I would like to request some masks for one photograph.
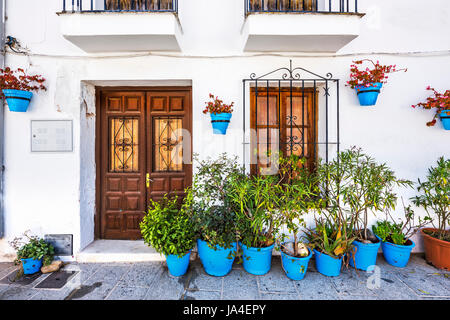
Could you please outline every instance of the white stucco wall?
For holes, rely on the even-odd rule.
[[[301,66],[323,76],[331,71],[334,78],[341,79],[340,106],[341,150],[356,144],[380,161],[386,162],[401,177],[416,180],[425,176],[429,166],[433,165],[439,156],[450,157],[449,139],[450,132],[443,130],[440,121],[431,129],[424,124],[432,118],[432,112],[412,109],[411,105],[424,100],[428,95],[425,89],[429,84],[441,91],[450,88],[450,53],[406,55],[406,52],[424,52],[450,50],[449,29],[450,3],[445,0],[429,0],[425,6],[420,0],[359,0],[359,11],[367,14],[362,20],[360,36],[341,50],[336,57],[297,53],[243,53],[244,42],[241,32],[244,21],[242,0],[179,0],[179,16],[183,32],[180,41],[181,53],[144,53],[131,57],[109,57],[105,54],[88,55],[62,37],[56,12],[62,10],[61,0],[53,0],[43,3],[33,0],[8,0],[6,34],[16,37],[32,54],[25,56],[7,53],[6,64],[14,68],[21,67],[32,73],[41,73],[47,80],[48,91],[35,94],[28,113],[5,112],[5,185],[4,190],[5,238],[0,240],[0,259],[11,259],[12,250],[6,242],[29,228],[37,235],[67,233],[74,235],[74,252],[78,252],[93,240],[95,189],[95,116],[94,83],[145,85],[164,80],[168,83],[193,83],[193,149],[204,157],[226,152],[242,155],[242,80],[253,72],[259,75],[280,67],[288,66],[291,58],[294,66]],[[355,92],[343,85],[348,78],[350,61],[357,58],[370,58],[408,68],[408,72],[392,75],[383,90],[376,107],[360,107]],[[43,154],[30,152],[30,121],[35,119],[72,119],[74,123],[74,151],[70,153]],[[201,113],[210,92],[220,96],[227,102],[235,101],[236,110],[226,136],[212,135],[210,120]],[[412,190],[398,190],[405,200],[414,194]]]

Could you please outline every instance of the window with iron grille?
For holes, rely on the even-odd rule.
[[[306,165],[313,170],[319,158],[326,162],[339,151],[339,80],[333,78],[329,72],[325,78],[302,68],[292,68],[292,61],[289,68],[280,68],[259,77],[252,73],[249,79],[243,79],[244,108],[243,125],[244,134],[243,147],[243,156],[245,168],[252,174],[274,174],[278,173],[277,160],[278,155],[288,156],[293,154],[306,159]],[[250,115],[246,115],[245,105],[249,105]]]

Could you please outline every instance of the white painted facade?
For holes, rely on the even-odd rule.
[[[47,80],[48,91],[35,94],[27,113],[12,113],[5,108],[5,134],[4,211],[5,237],[0,240],[0,260],[11,260],[14,254],[7,241],[29,229],[36,234],[74,234],[74,254],[79,252],[94,240],[95,188],[95,86],[160,86],[169,85],[192,86],[193,110],[193,151],[204,157],[226,152],[242,157],[242,81],[252,73],[260,75],[288,65],[291,58],[294,66],[302,67],[321,75],[332,73],[334,78],[340,79],[340,134],[341,150],[356,145],[381,162],[386,162],[400,177],[415,180],[425,177],[428,167],[434,164],[439,156],[450,157],[450,131],[444,131],[440,122],[431,128],[424,125],[433,116],[432,112],[412,109],[411,105],[425,100],[429,93],[425,89],[429,84],[442,92],[450,87],[450,3],[446,0],[376,0],[358,0],[358,10],[364,17],[324,15],[315,20],[310,16],[312,26],[309,32],[298,31],[292,45],[312,30],[335,31],[335,24],[344,19],[337,36],[355,38],[334,54],[327,40],[318,38],[312,42],[320,52],[312,52],[300,46],[292,51],[286,49],[282,52],[261,48],[265,40],[258,40],[259,51],[245,49],[253,30],[264,28],[264,20],[257,25],[249,26],[245,18],[243,0],[179,0],[178,20],[172,25],[163,24],[164,30],[155,30],[140,37],[138,33],[129,35],[129,44],[113,46],[114,41],[124,41],[123,36],[102,40],[101,34],[107,32],[118,34],[124,28],[127,34],[133,31],[128,22],[137,28],[160,25],[144,21],[157,13],[115,13],[105,18],[99,12],[90,17],[90,31],[78,25],[78,33],[91,31],[95,41],[87,45],[96,52],[85,52],[63,36],[75,31],[69,22],[83,17],[57,15],[62,9],[62,0],[6,0],[6,35],[14,36],[30,54],[25,56],[8,52],[5,59],[7,66],[24,68],[31,73],[42,74]],[[393,74],[382,91],[376,107],[360,107],[355,92],[343,84],[348,80],[351,60],[369,58],[407,68],[409,72]],[[73,153],[31,153],[30,121],[41,119],[73,119]],[[227,136],[213,135],[209,118],[201,113],[211,91],[228,102],[234,101],[236,106]],[[141,44],[160,32],[167,35],[164,50]],[[415,194],[414,189],[398,191],[405,200]],[[301,13],[289,18],[302,25]],[[116,30],[108,30],[100,21],[114,25]],[[348,30],[346,17],[358,31]],[[125,53],[127,46],[141,51]],[[276,19],[275,27],[283,17],[281,13]],[[98,51],[105,40],[105,52]],[[285,26],[278,33],[288,32]],[[422,251],[419,241],[416,251]],[[94,23],[98,17],[98,30]],[[264,19],[262,14],[256,18]]]

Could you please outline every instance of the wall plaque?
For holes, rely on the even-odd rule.
[[[73,120],[31,120],[31,152],[73,152]]]

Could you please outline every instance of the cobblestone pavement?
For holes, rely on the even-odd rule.
[[[319,274],[315,268],[315,263],[311,259],[305,279],[298,281],[292,281],[285,276],[279,257],[273,257],[271,272],[262,276],[255,276],[247,273],[240,264],[235,264],[232,271],[226,277],[211,277],[204,272],[199,260],[192,262],[186,275],[179,278],[170,276],[164,262],[133,263],[83,264],[71,263],[65,266],[63,271],[78,271],[61,289],[39,289],[38,285],[50,275],[41,275],[31,283],[26,285],[14,283],[0,284],[0,300],[12,299],[17,300],[64,300],[79,299],[98,300],[102,299],[115,300],[136,299],[166,300],[178,299],[185,300],[256,300],[312,300],[343,300],[347,299],[380,300],[389,300],[450,299],[450,272],[437,269],[427,264],[421,255],[414,255],[406,268],[396,268],[387,264],[382,256],[378,257],[376,273],[357,272],[353,269],[344,270],[339,277],[327,277]],[[0,280],[18,268],[11,263],[0,263]]]

